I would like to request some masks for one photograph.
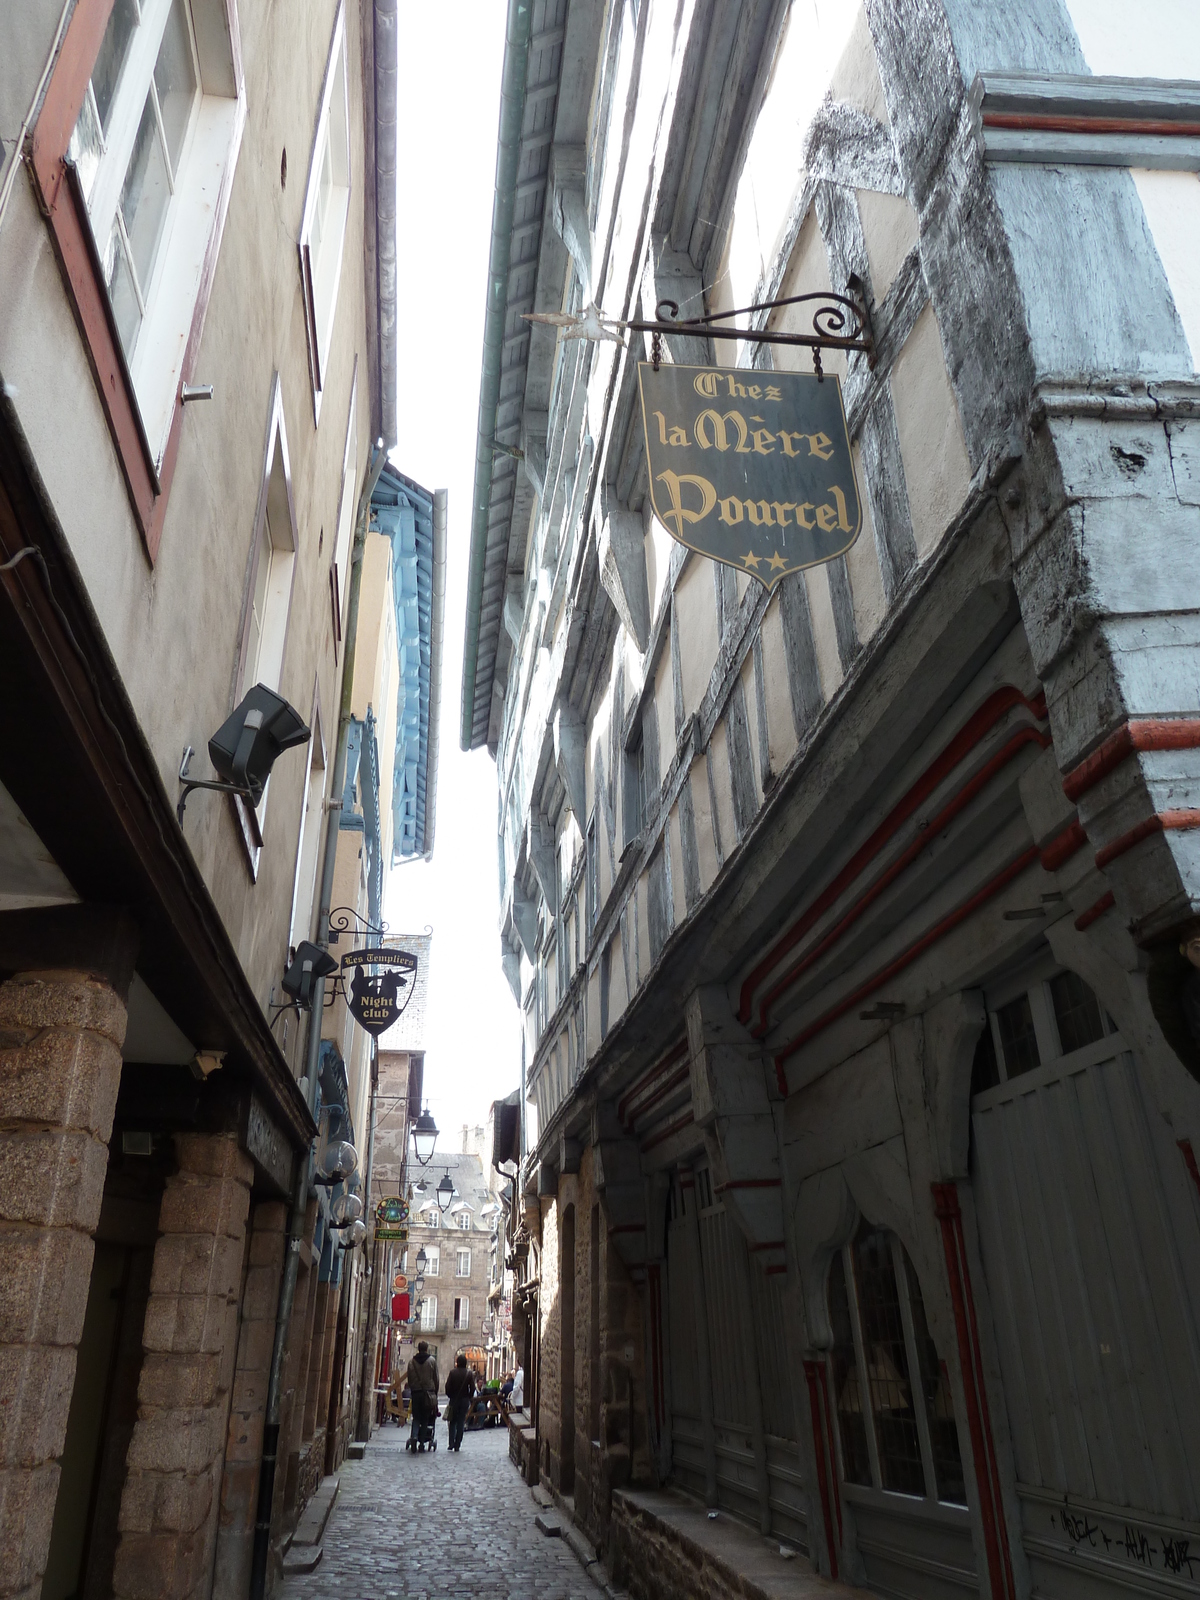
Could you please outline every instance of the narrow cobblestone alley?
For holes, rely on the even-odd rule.
[[[566,1541],[543,1534],[534,1523],[539,1509],[509,1459],[507,1430],[468,1433],[459,1454],[448,1451],[445,1423],[437,1423],[438,1450],[414,1456],[403,1449],[408,1430],[387,1428],[376,1434],[362,1462],[346,1461],[342,1467],[340,1492],[325,1532],[322,1561],[312,1574],[287,1579],[277,1592],[281,1600],[467,1600],[468,1596],[502,1600],[598,1600],[603,1592],[591,1581]]]

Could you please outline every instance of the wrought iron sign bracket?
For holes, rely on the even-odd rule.
[[[870,369],[876,366],[877,350],[863,283],[852,274],[846,295],[829,292],[813,292],[692,318],[680,318],[678,303],[665,298],[657,302],[655,320],[608,318],[593,304],[579,313],[524,313],[524,320],[560,328],[564,338],[582,338],[623,343],[622,331],[649,333],[652,337],[652,364],[656,372],[660,368],[663,335],[679,334],[812,349],[816,377],[823,378],[822,353],[825,349],[865,354]],[[813,305],[812,332],[785,332],[763,327],[751,328],[735,326],[733,318],[763,314],[765,320],[784,307]],[[495,445],[506,453],[517,454],[511,447]]]
[[[356,936],[376,934],[382,937],[386,935],[389,926],[387,921],[375,926],[352,907],[338,907],[330,911],[329,918],[329,943],[337,943],[341,933],[352,933]]]
[[[804,347],[813,350],[814,369],[819,379],[823,377],[821,353],[825,349],[864,353],[872,371],[876,365],[877,355],[869,310],[858,283],[851,281],[851,294],[809,293],[694,318],[679,318],[679,305],[669,298],[658,301],[655,321],[630,320],[620,325],[631,331],[652,334],[652,363],[655,371],[660,369],[663,334],[688,334],[704,337],[735,339],[753,343]],[[729,319],[761,313],[770,314],[784,307],[814,303],[811,333],[786,332],[762,328],[745,328],[729,325]]]

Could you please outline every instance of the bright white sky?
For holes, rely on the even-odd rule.
[[[385,887],[385,917],[393,934],[433,929],[424,1081],[444,1151],[460,1150],[462,1124],[483,1122],[491,1102],[517,1087],[520,1074],[520,1018],[499,962],[496,767],[485,749],[466,756],[459,748],[461,674],[481,352],[506,7],[495,0],[461,0],[451,8],[402,4],[399,9],[398,434],[393,462],[426,488],[448,488],[448,561],[435,848],[432,863],[397,867]]]

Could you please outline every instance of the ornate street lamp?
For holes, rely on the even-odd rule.
[[[444,1214],[451,1202],[455,1192],[453,1183],[447,1170],[437,1187],[436,1194],[439,1209]]]
[[[428,1258],[423,1244],[419,1249],[415,1260],[416,1270],[418,1277],[423,1274],[428,1263]]]
[[[413,1141],[416,1158],[421,1165],[427,1165],[433,1155],[439,1131],[431,1114],[426,1106],[417,1118],[413,1130]]]

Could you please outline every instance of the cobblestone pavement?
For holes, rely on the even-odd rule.
[[[275,1592],[279,1600],[494,1600],[602,1600],[602,1595],[563,1539],[544,1536],[533,1524],[538,1508],[509,1458],[507,1430],[495,1429],[466,1434],[460,1453],[449,1452],[445,1422],[437,1423],[438,1451],[412,1456],[401,1447],[409,1432],[390,1425],[376,1432],[363,1461],[343,1464],[339,1495],[325,1532],[323,1558],[313,1574],[290,1578]]]

